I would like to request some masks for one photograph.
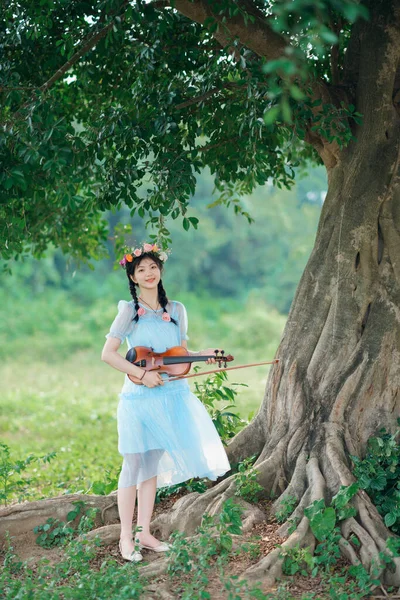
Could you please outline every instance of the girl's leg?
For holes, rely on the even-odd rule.
[[[134,548],[132,529],[133,517],[136,499],[136,486],[132,486],[128,487],[120,487],[117,492],[118,508],[121,526],[121,531],[120,535],[121,545],[124,552],[129,553],[133,552]]]
[[[137,525],[143,529],[136,534],[136,539],[139,539],[141,543],[150,546],[157,546],[160,541],[150,534],[150,523],[153,510],[156,492],[157,476],[155,476],[142,482],[138,488],[138,514]]]

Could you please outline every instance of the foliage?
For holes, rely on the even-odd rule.
[[[184,491],[188,493],[193,492],[204,493],[208,489],[209,481],[207,478],[201,479],[197,479],[193,478],[184,482],[166,487],[158,488],[156,492],[156,503],[160,502],[163,499],[172,495],[178,494]]]
[[[238,199],[270,178],[276,185],[290,187],[293,181],[296,166],[318,158],[305,142],[304,128],[315,125],[321,138],[349,140],[350,121],[338,115],[339,126],[326,125],[333,111],[321,115],[312,105],[310,87],[317,78],[330,84],[333,78],[330,62],[331,45],[338,47],[338,69],[342,69],[352,23],[368,15],[363,5],[347,0],[256,2],[246,10],[232,0],[222,3],[210,0],[212,17],[198,24],[165,3],[138,2],[133,4],[120,0],[92,0],[82,3],[56,3],[44,0],[39,4],[26,1],[7,3],[0,24],[5,53],[1,75],[1,119],[0,156],[4,168],[0,176],[2,256],[7,259],[31,250],[39,257],[50,243],[80,258],[99,257],[108,234],[103,211],[125,205],[157,228],[160,239],[169,240],[167,218],[180,219],[186,229],[197,225],[196,217],[189,213],[189,202],[196,188],[195,174],[207,165],[213,175],[220,203],[232,205],[237,213],[250,217]],[[250,29],[258,24],[254,11],[263,19],[280,48],[272,60],[252,49]],[[229,26],[240,21],[244,40],[239,44]],[[346,105],[351,121],[356,114]]]
[[[36,539],[36,543],[44,548],[49,548],[55,546],[64,544],[68,540],[70,539],[74,532],[74,528],[57,519],[51,517],[47,519],[46,523],[35,527],[33,531],[39,534]]]
[[[400,445],[398,441],[400,430],[390,434],[385,429],[381,429],[378,434],[368,439],[366,456],[362,459],[356,456],[351,457],[354,464],[354,473],[361,488],[366,491],[384,519],[386,526],[396,534],[400,534]],[[397,422],[400,426],[400,418]]]
[[[241,535],[241,516],[243,509],[232,501],[231,497],[223,503],[219,516],[213,517],[207,514],[203,516],[202,523],[196,530],[196,536],[188,541],[181,532],[175,531],[172,535],[173,543],[170,552],[170,559],[168,563],[167,571],[170,577],[178,577],[182,574],[191,573],[193,577],[188,584],[183,584],[179,597],[186,600],[197,600],[211,598],[204,590],[209,581],[207,574],[215,559],[220,567],[225,564],[232,550],[232,539],[231,534]]]
[[[309,548],[307,547],[301,548],[298,546],[295,547],[282,549],[280,555],[283,559],[283,572],[287,575],[294,575],[298,573],[307,576],[309,571],[313,568],[314,562],[314,558]]]
[[[227,373],[222,372],[212,374],[202,381],[194,381],[195,391],[196,395],[206,407],[221,440],[225,443],[237,433],[247,422],[241,418],[238,414],[228,410],[235,407],[235,400],[238,393],[235,388],[242,386],[246,386],[246,384],[234,383],[227,385],[228,379]],[[229,402],[220,407],[215,406],[215,402]]]
[[[181,293],[196,295],[212,309],[212,302],[206,297],[211,293],[213,298],[230,298],[245,303],[250,290],[259,290],[258,298],[280,312],[287,312],[313,244],[321,206],[327,188],[326,175],[321,167],[312,169],[304,179],[300,179],[292,191],[274,189],[270,185],[256,190],[250,195],[242,199],[256,221],[250,226],[245,226],[241,220],[222,206],[216,206],[210,210],[206,207],[215,196],[210,175],[203,172],[197,178],[197,190],[193,200],[192,212],[200,219],[201,225],[198,230],[183,231],[175,221],[170,226],[173,251],[167,264],[164,280],[169,297],[180,299]],[[68,301],[87,306],[107,296],[113,302],[128,295],[126,275],[118,265],[119,273],[113,272],[114,260],[121,257],[113,247],[113,232],[117,222],[126,230],[132,230],[131,234],[125,233],[123,239],[132,244],[148,238],[142,221],[138,216],[131,217],[126,207],[114,213],[108,211],[105,216],[111,234],[106,247],[112,257],[97,262],[93,270],[63,256],[61,250],[49,248],[42,260],[9,261],[13,277],[3,277],[0,283],[0,295],[6,312],[8,306],[24,312],[27,295],[43,295],[50,304],[58,288],[68,294]],[[230,312],[228,303],[225,312]]]
[[[0,498],[6,506],[10,498],[17,495],[19,502],[24,498],[30,485],[32,484],[32,480],[28,478],[23,478],[20,474],[27,469],[29,465],[35,462],[44,464],[49,462],[55,458],[57,452],[51,452],[43,456],[39,457],[30,454],[24,459],[12,460],[10,450],[7,444],[0,442]]]
[[[234,476],[234,480],[236,487],[235,495],[239,496],[250,502],[256,502],[259,498],[261,494],[265,493],[264,488],[258,483],[257,478],[259,473],[252,465],[257,457],[255,455],[245,459],[239,463],[237,472]]]
[[[294,509],[298,503],[297,497],[291,495],[287,495],[281,500],[279,509],[275,513],[276,520],[280,523],[284,523],[292,513]]]
[[[92,483],[90,491],[94,494],[99,495],[107,495],[116,490],[118,486],[118,481],[119,475],[113,474],[111,473],[110,469],[105,469],[105,477],[101,480],[97,480]]]
[[[14,553],[10,540],[8,540],[3,569],[0,575],[0,586],[6,599],[16,599],[34,598],[38,600],[80,600],[84,597],[102,600],[137,600],[142,597],[145,587],[145,583],[139,576],[137,566],[133,564],[126,565],[122,567],[113,559],[106,559],[95,570],[92,563],[101,542],[97,539],[90,541],[79,539],[74,539],[65,545],[64,554],[54,565],[43,559],[34,570],[27,562],[21,562]]]
[[[44,548],[49,548],[60,545],[64,545],[71,540],[73,536],[76,532],[80,534],[85,533],[93,529],[95,523],[95,519],[98,509],[91,507],[85,509],[85,503],[82,501],[73,501],[75,508],[68,513],[66,522],[51,517],[47,519],[46,523],[35,527],[33,531],[39,534],[36,539],[36,543]],[[79,520],[76,527],[69,525],[79,517]]]

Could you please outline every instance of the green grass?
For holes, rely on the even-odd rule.
[[[58,494],[89,490],[95,480],[104,480],[106,469],[115,477],[120,467],[121,458],[117,450],[117,433],[116,412],[119,394],[124,375],[99,360],[104,337],[115,315],[116,303],[108,300],[97,300],[89,308],[66,302],[65,294],[57,292],[45,303],[43,298],[32,299],[23,309],[16,305],[0,337],[2,352],[2,364],[0,368],[0,440],[10,446],[13,459],[24,459],[28,454],[43,455],[53,451],[57,452],[57,457],[49,463],[32,463],[25,472],[32,480],[25,492],[24,499],[34,499]],[[184,299],[189,315],[189,349],[198,349],[215,345],[234,355],[236,360],[228,366],[272,359],[279,342],[285,319],[274,311],[270,311],[260,299],[250,298],[246,306],[231,302],[217,303],[188,296]],[[236,411],[244,418],[257,411],[262,399],[269,367],[257,367],[230,372],[228,381],[246,383],[249,387],[240,389]],[[3,303],[1,312],[6,312],[7,305]]]

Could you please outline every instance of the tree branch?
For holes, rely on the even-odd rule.
[[[64,76],[74,64],[75,64],[89,51],[96,46],[99,41],[104,38],[114,25],[114,17],[108,25],[95,34],[85,38],[87,40],[81,48],[61,67],[41,86],[36,91],[40,93],[44,93],[53,86],[53,84]],[[31,104],[36,98],[32,97],[22,105],[13,116],[14,120],[22,117],[21,112]],[[121,6],[121,9],[125,10],[129,3],[129,0],[125,0]],[[123,12],[120,16],[122,20],[124,17]]]
[[[285,38],[272,30],[267,21],[264,15],[253,6],[251,12],[255,19],[254,23],[249,21],[245,23],[244,17],[240,14],[234,17],[224,16],[224,22],[222,22],[222,16],[213,14],[209,5],[203,0],[196,0],[192,2],[189,0],[175,0],[173,7],[179,12],[191,20],[203,25],[207,18],[213,17],[219,25],[219,30],[213,34],[217,38],[222,35],[223,41],[223,45],[226,46],[226,41],[231,43],[237,38],[245,46],[261,57],[271,60],[281,57],[286,47],[290,45]]]

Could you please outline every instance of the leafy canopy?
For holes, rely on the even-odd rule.
[[[10,0],[2,13],[1,32],[2,67],[0,71],[1,112],[0,153],[3,168],[0,174],[0,224],[1,256],[6,260],[28,252],[40,257],[50,243],[79,258],[100,257],[104,251],[102,244],[109,232],[101,213],[124,203],[155,227],[160,241],[169,241],[168,218],[182,218],[185,229],[198,224],[187,209],[196,187],[196,174],[207,166],[214,177],[220,204],[233,204],[235,211],[251,218],[240,206],[239,197],[271,179],[276,186],[292,186],[296,167],[319,158],[309,141],[321,137],[328,143],[346,143],[350,138],[349,117],[359,118],[353,105],[323,102],[320,91],[335,79],[342,68],[351,24],[368,13],[356,0],[240,0],[185,0],[145,2],[141,0],[39,0]]]

